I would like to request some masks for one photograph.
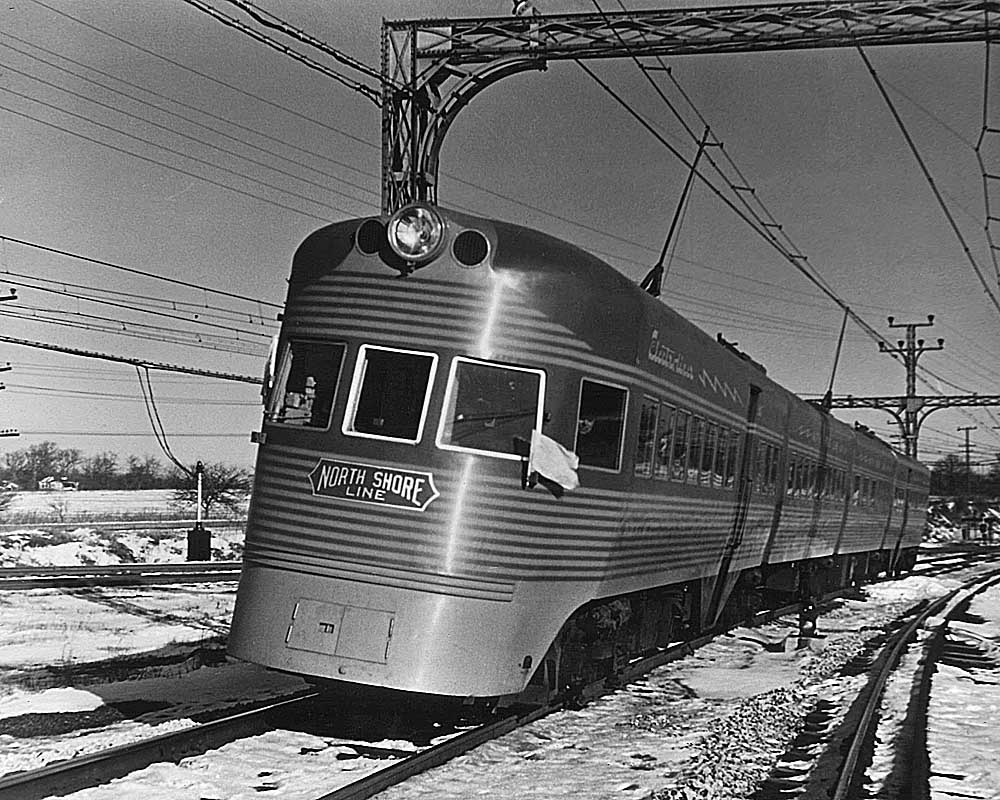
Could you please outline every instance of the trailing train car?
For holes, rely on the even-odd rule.
[[[808,595],[911,564],[923,527],[928,471],[863,431],[850,428],[777,386],[757,364],[720,338],[713,339],[605,263],[565,241],[519,226],[414,204],[388,218],[354,220],[326,226],[306,239],[294,257],[282,327],[265,385],[265,405],[241,578],[228,647],[235,657],[312,677],[432,695],[494,698],[534,687],[551,693],[615,671],[629,658],[713,624],[722,616],[748,614],[774,596]]]

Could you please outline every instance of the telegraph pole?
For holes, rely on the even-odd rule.
[[[965,451],[966,481],[966,490],[967,496],[971,496],[971,452],[972,446],[970,442],[970,435],[971,431],[977,430],[978,426],[959,426],[957,430],[965,433],[965,443],[964,447]]]
[[[0,437],[12,437],[19,436],[20,432],[17,429],[9,428],[0,429]],[[17,299],[16,289],[10,288],[9,294],[0,296],[0,302],[12,301]],[[6,372],[13,369],[9,361],[0,366],[0,372]],[[6,385],[0,382],[0,390],[6,389]]]
[[[928,315],[927,322],[911,323],[896,323],[893,316],[888,317],[889,328],[906,328],[906,340],[899,340],[895,348],[887,347],[884,342],[879,341],[879,352],[900,355],[906,368],[906,385],[905,406],[903,416],[903,435],[906,454],[912,457],[917,456],[917,434],[919,426],[918,415],[923,405],[922,399],[916,395],[916,371],[918,358],[925,352],[943,349],[945,339],[939,338],[936,345],[925,345],[925,340],[916,338],[916,328],[933,326],[934,315]]]

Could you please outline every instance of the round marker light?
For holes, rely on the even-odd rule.
[[[386,230],[390,246],[395,253],[408,262],[421,263],[428,261],[438,254],[444,242],[445,227],[441,216],[431,207],[424,205],[410,205],[399,210],[390,219]]]

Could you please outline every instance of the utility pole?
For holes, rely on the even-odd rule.
[[[879,352],[900,355],[906,368],[906,385],[905,406],[903,416],[903,435],[906,454],[915,458],[917,454],[917,434],[919,427],[918,415],[923,405],[922,399],[916,395],[916,368],[919,357],[925,352],[943,349],[945,339],[939,338],[936,346],[926,345],[924,339],[916,339],[916,328],[933,326],[934,315],[928,315],[927,322],[913,323],[895,323],[894,317],[888,316],[889,328],[906,328],[906,340],[899,340],[895,348],[887,347],[884,342],[879,341]]]
[[[966,490],[967,496],[971,496],[971,452],[972,446],[970,442],[970,435],[971,431],[977,430],[978,426],[959,426],[957,430],[965,433],[965,445],[966,485]]]
[[[17,429],[11,428],[0,429],[0,437],[13,437],[18,436],[21,434]],[[17,299],[16,289],[10,288],[7,295],[0,296],[0,302],[12,301]],[[0,366],[0,372],[6,372],[13,369],[9,361]],[[6,385],[0,382],[0,390],[6,389]]]

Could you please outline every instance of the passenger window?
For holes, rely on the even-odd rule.
[[[363,345],[359,351],[343,430],[345,434],[416,443],[421,438],[437,359],[435,354]]]
[[[671,464],[672,478],[677,481],[685,482],[687,475],[688,443],[688,435],[690,416],[689,412],[677,409],[676,416],[676,422],[674,430],[674,444]]]
[[[266,421],[304,427],[325,428],[329,426],[334,397],[346,348],[344,344],[292,339],[286,346],[277,369],[274,387],[269,397],[265,415]]]
[[[729,432],[728,445],[728,453],[726,457],[726,464],[724,476],[724,487],[730,488],[734,486],[738,455],[739,455],[739,441],[740,437],[738,431],[732,430]],[[757,446],[762,448],[762,445]]]
[[[699,482],[699,474],[704,444],[705,432],[705,419],[698,417],[693,417],[691,421],[691,426],[688,471],[688,480],[695,483]]]
[[[531,440],[532,429],[541,428],[544,387],[544,373],[540,371],[459,357],[452,362],[437,444],[443,448],[520,458],[514,447],[515,439]]]
[[[769,477],[767,483],[769,493],[774,494],[778,487],[780,464],[781,450],[773,445],[769,445],[770,451],[770,464]]]
[[[699,477],[699,482],[707,486],[712,486],[713,468],[713,463],[715,459],[715,452],[717,444],[718,428],[717,424],[713,422],[708,422],[705,427],[705,431]]]
[[[726,485],[725,481],[726,465],[728,453],[728,442],[731,434],[728,428],[721,426],[718,429],[718,436],[715,451],[715,456],[713,464],[713,485],[717,487],[723,487]]]
[[[627,390],[584,379],[581,384],[577,431],[575,451],[580,460],[580,464],[609,470],[619,470],[620,464],[627,397]]]
[[[674,434],[674,421],[676,410],[671,406],[661,403],[659,414],[656,450],[655,477],[667,480],[670,476],[670,462],[673,448]]]
[[[639,428],[634,467],[635,474],[641,476],[650,476],[653,470],[654,456],[656,450],[656,434],[659,402],[648,397],[643,399],[640,412]]]

